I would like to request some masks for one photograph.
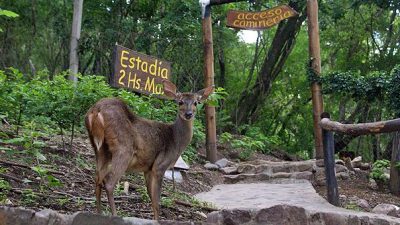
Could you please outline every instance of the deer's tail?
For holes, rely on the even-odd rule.
[[[99,112],[95,112],[91,111],[86,117],[85,122],[91,141],[96,152],[99,152],[104,142],[104,135],[105,131],[104,126],[104,119],[101,113]]]

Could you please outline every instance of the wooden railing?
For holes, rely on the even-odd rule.
[[[334,147],[334,132],[342,133],[356,136],[369,134],[386,133],[400,131],[400,118],[392,120],[371,123],[349,124],[343,124],[335,121],[331,121],[328,113],[324,112],[321,116],[321,120],[319,123],[323,131],[324,162],[326,179],[328,201],[334,205],[339,206],[339,196],[337,182],[335,175],[335,161],[334,156],[335,152]]]

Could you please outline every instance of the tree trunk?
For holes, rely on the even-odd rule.
[[[396,132],[393,143],[392,148],[391,164],[390,179],[390,189],[391,193],[395,195],[400,196],[400,132]]]
[[[77,83],[77,79],[76,74],[78,73],[79,65],[78,49],[80,36],[81,29],[82,13],[83,4],[83,0],[74,0],[74,6],[73,19],[71,35],[70,48],[70,60],[69,64],[70,74],[69,79]]]
[[[255,113],[263,101],[268,95],[271,89],[272,83],[276,79],[288,57],[295,43],[296,37],[300,29],[302,23],[306,18],[304,11],[305,7],[296,1],[290,1],[288,5],[300,13],[300,16],[292,17],[285,21],[283,21],[279,24],[273,40],[261,69],[257,77],[257,81],[251,88],[243,90],[240,97],[236,108],[231,114],[237,125],[243,124],[255,119],[256,117]]]

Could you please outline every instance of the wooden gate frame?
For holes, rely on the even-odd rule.
[[[247,1],[249,0],[201,0],[198,2],[202,3],[202,28],[203,32],[204,58],[204,69],[205,87],[214,85],[214,63],[212,29],[211,8],[212,6],[230,3]],[[309,44],[309,49],[310,65],[315,74],[319,76],[321,72],[320,45],[319,40],[318,9],[318,4],[317,0],[307,0],[307,8]],[[311,84],[313,111],[315,156],[318,160],[323,158],[323,150],[322,131],[320,125],[319,127],[320,116],[323,111],[323,100],[321,92],[321,84],[314,82]],[[217,160],[217,153],[216,122],[215,107],[206,104],[205,110],[206,118],[206,155],[208,160],[213,163]]]

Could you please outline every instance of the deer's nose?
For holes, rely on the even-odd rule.
[[[190,112],[185,112],[185,118],[188,119],[192,118],[193,114],[193,112],[189,111]]]

